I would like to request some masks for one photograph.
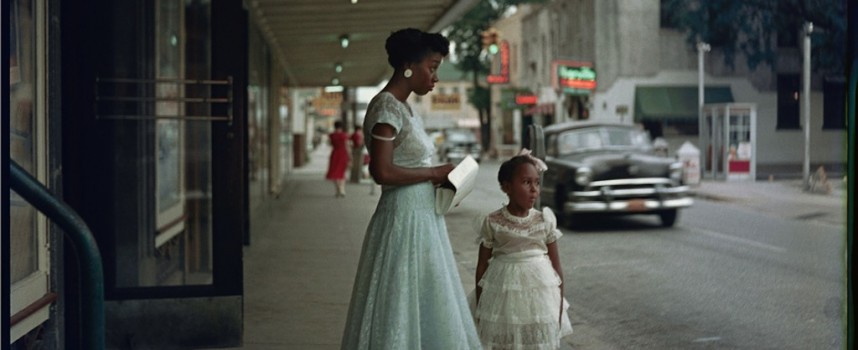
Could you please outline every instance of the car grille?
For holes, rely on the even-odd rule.
[[[604,201],[609,202],[615,200],[638,199],[651,199],[664,200],[687,195],[689,189],[688,186],[681,186],[669,179],[663,178],[637,178],[633,179],[624,179],[595,181],[589,184],[584,190],[572,192],[570,197],[575,201]]]

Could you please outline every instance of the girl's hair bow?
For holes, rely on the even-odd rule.
[[[532,155],[532,151],[526,148],[523,148],[518,154],[517,156],[525,156],[529,158],[535,163],[537,171],[540,172],[546,171],[548,168],[544,161]]]

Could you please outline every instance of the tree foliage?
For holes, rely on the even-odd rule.
[[[481,0],[459,20],[450,27],[447,32],[448,39],[454,43],[454,54],[457,59],[455,64],[458,69],[464,72],[470,73],[476,84],[478,77],[487,75],[489,71],[489,62],[483,53],[482,40],[482,33],[488,29],[508,11],[514,6],[526,3],[542,3],[546,0]],[[482,110],[488,109],[489,103],[488,89],[475,84],[470,101],[477,109]]]
[[[542,3],[547,0],[480,0],[476,5],[446,30],[446,35],[449,40],[454,43],[453,54],[456,58],[455,66],[460,70],[471,75],[473,86],[468,92],[469,102],[478,110],[483,131],[489,131],[491,117],[483,117],[488,114],[491,101],[490,90],[478,82],[480,78],[486,76],[489,72],[490,63],[483,51],[482,42],[482,33],[488,29],[508,11],[514,6],[526,3]],[[482,132],[482,143],[484,148],[489,147],[489,132]]]
[[[734,67],[737,52],[746,56],[748,68],[754,69],[761,64],[767,64],[774,70],[779,46],[800,48],[802,40],[801,31],[805,22],[812,22],[815,29],[811,35],[813,68],[835,74],[842,74],[845,68],[846,32],[846,0],[663,0],[662,5],[662,22],[668,21],[678,29],[687,32],[687,41],[693,48],[698,40],[709,43],[713,48],[721,49],[725,56],[725,62],[729,67]]]

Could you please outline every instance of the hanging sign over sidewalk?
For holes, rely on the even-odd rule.
[[[552,64],[552,72],[554,73],[552,81],[554,88],[563,91],[563,93],[571,95],[586,95],[596,88],[596,73],[590,62],[564,61],[554,61]]]

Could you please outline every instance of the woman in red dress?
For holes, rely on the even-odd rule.
[[[345,197],[345,173],[348,167],[350,157],[348,148],[349,136],[343,129],[343,123],[337,120],[334,124],[335,130],[329,136],[332,149],[327,172],[326,179],[331,180],[335,183],[336,190],[335,197]]]

